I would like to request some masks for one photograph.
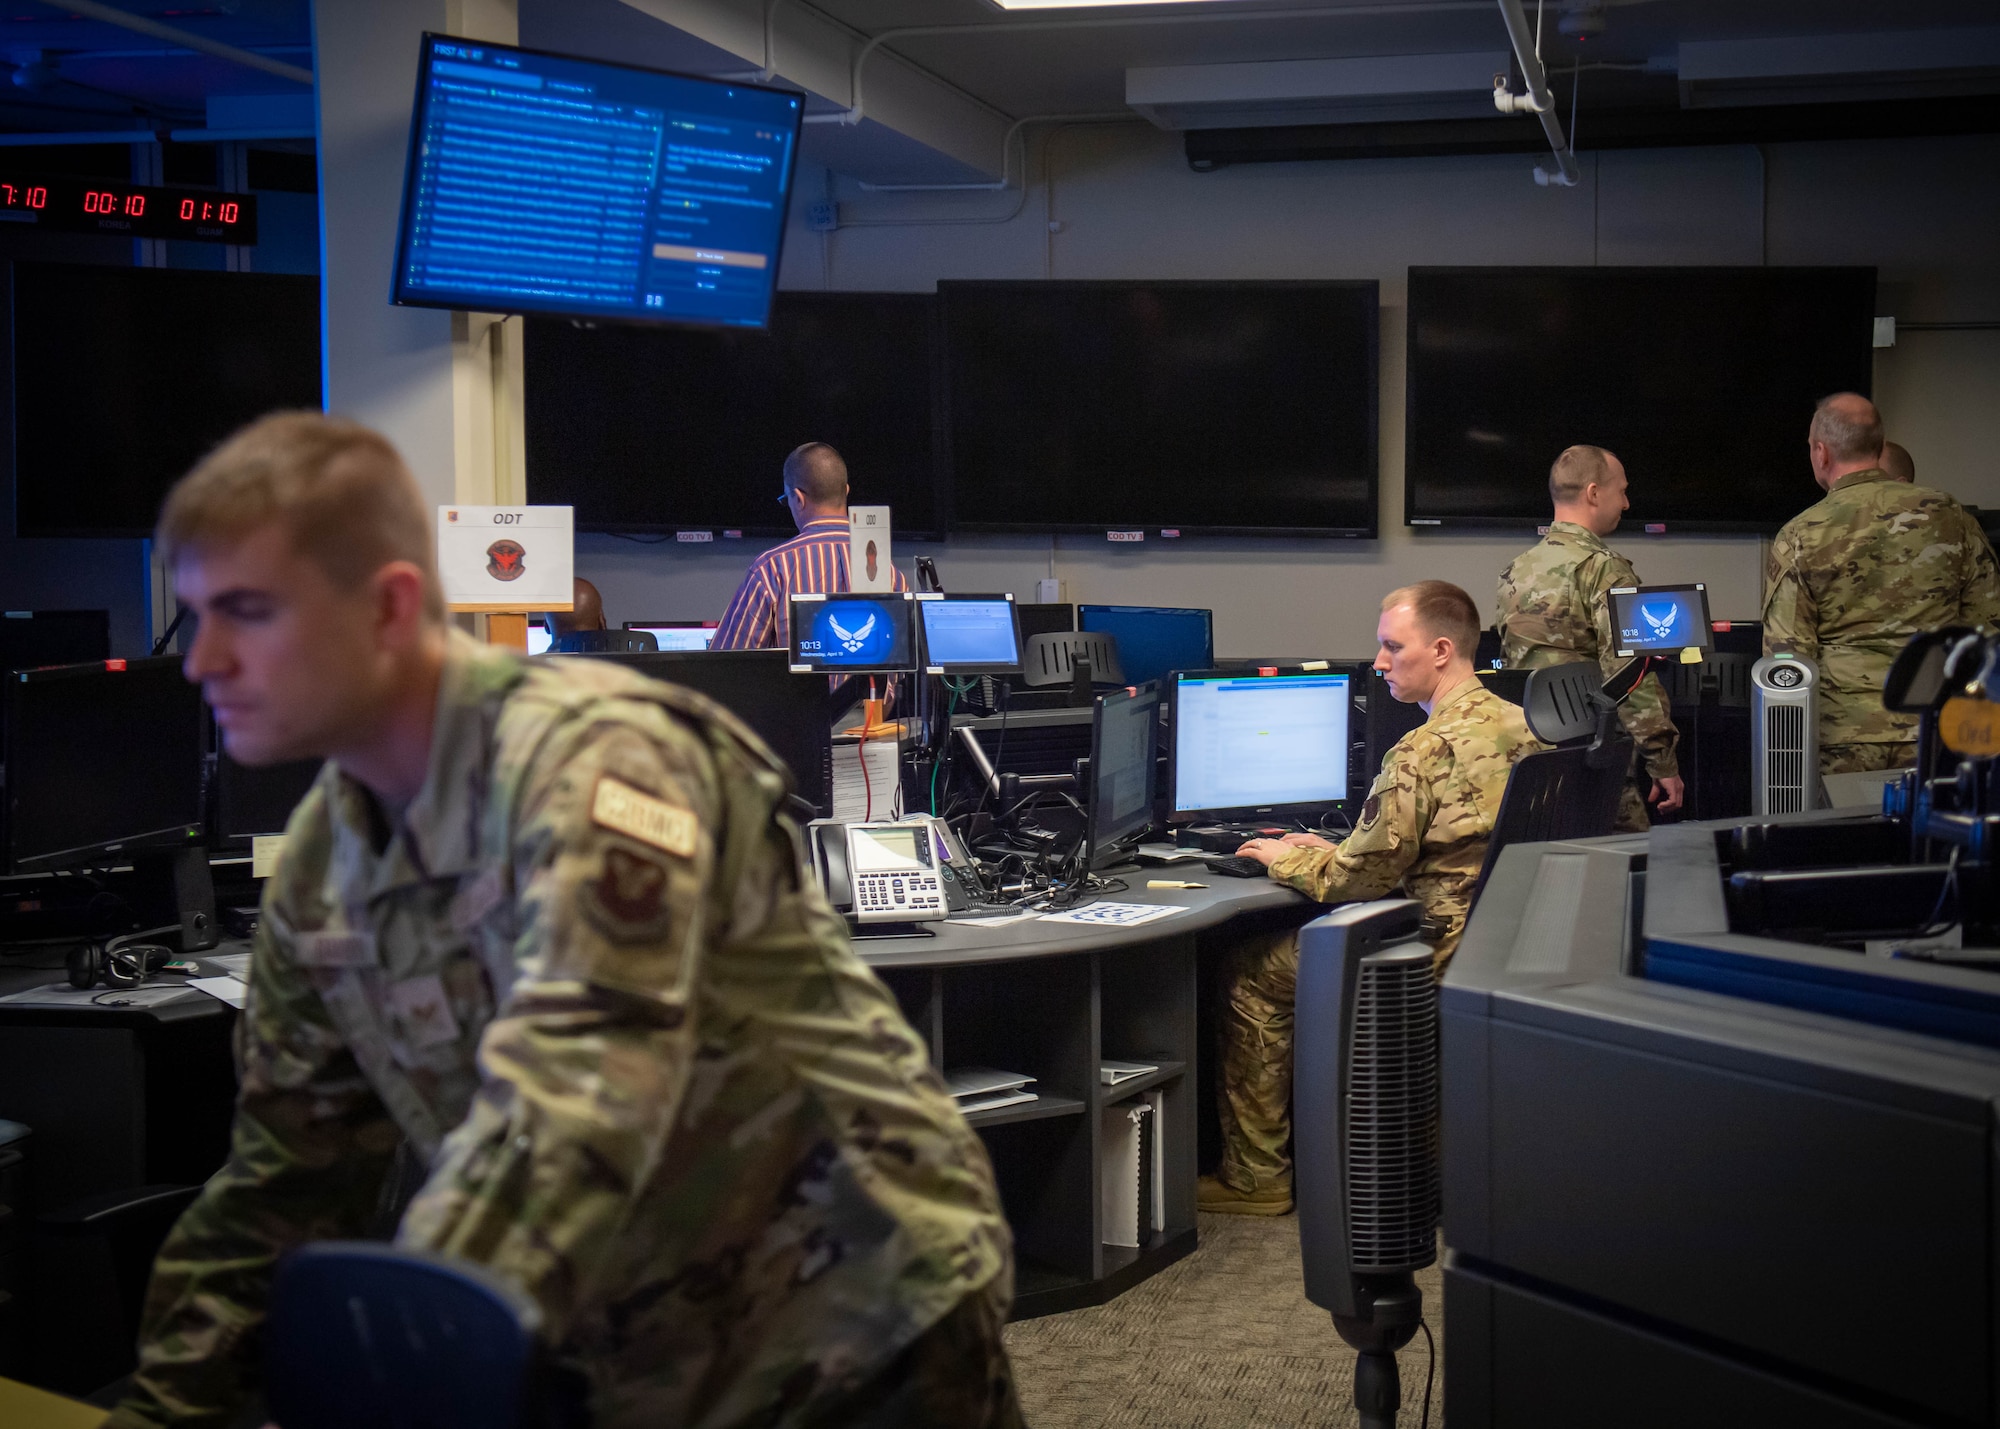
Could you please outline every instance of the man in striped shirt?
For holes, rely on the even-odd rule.
[[[785,490],[780,499],[789,509],[800,535],[758,556],[732,598],[710,649],[727,650],[784,647],[789,643],[789,600],[793,593],[841,593],[851,589],[847,467],[837,451],[825,443],[813,442],[798,447],[784,463]],[[893,590],[909,589],[901,571],[892,569]]]

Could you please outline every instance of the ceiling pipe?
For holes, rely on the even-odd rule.
[[[1503,113],[1527,110],[1537,114],[1547,138],[1558,170],[1554,175],[1539,167],[1535,170],[1538,183],[1570,187],[1578,184],[1580,176],[1572,147],[1565,138],[1532,33],[1520,0],[1497,0],[1528,92],[1526,96],[1508,95],[1503,84],[1496,84],[1495,101]]]
[[[100,0],[39,0],[48,7],[117,26],[310,87],[315,81],[311,70],[272,59],[248,50],[209,39],[193,32],[136,15]]]

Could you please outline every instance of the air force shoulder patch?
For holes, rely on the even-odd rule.
[[[691,858],[698,845],[699,824],[693,812],[648,794],[608,775],[600,778],[593,793],[591,819],[597,825],[678,857]]]

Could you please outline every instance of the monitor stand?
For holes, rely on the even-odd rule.
[[[159,911],[163,922],[172,919],[179,921],[182,953],[190,953],[214,948],[218,942],[214,888],[206,848],[197,846],[163,851],[138,853],[133,856],[134,890],[143,908]]]

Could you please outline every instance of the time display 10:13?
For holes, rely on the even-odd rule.
[[[138,238],[165,238],[244,245],[257,243],[256,196],[62,178],[16,177],[0,179],[0,221],[33,222],[37,227]]]

